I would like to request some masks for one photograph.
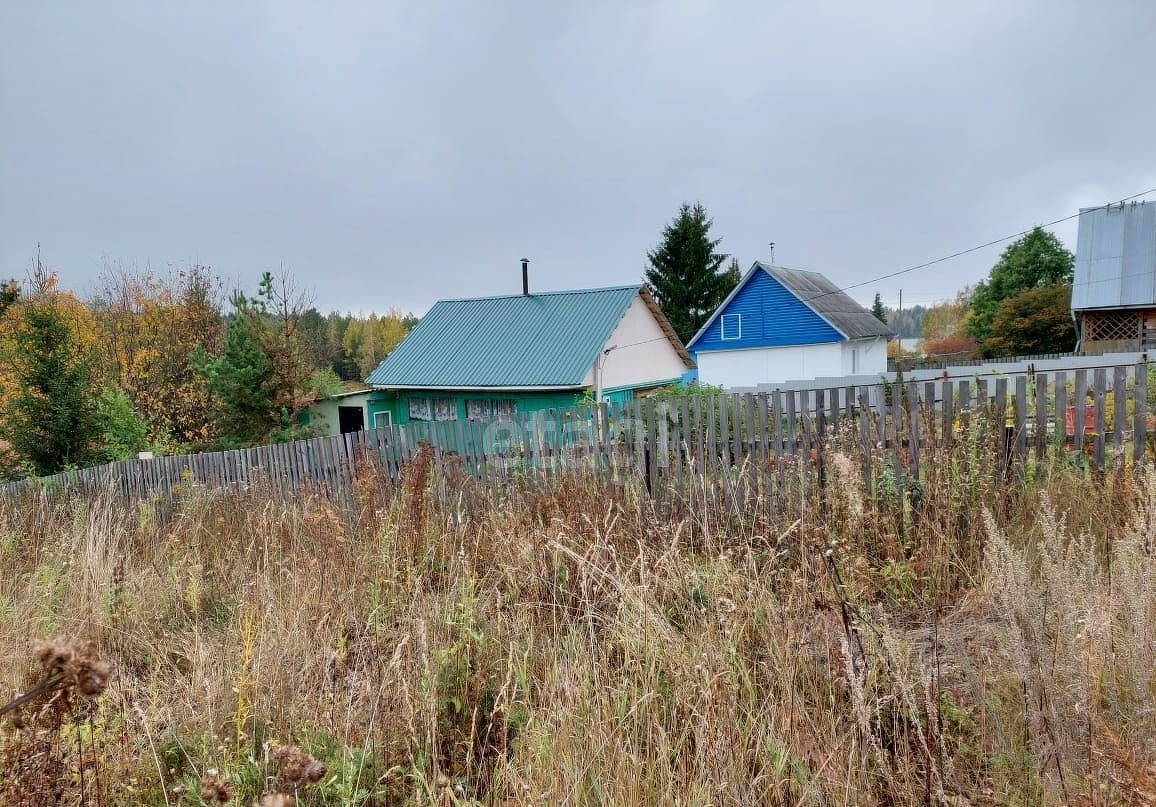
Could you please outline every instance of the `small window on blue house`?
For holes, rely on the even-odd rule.
[[[741,314],[723,314],[721,317],[721,340],[737,340],[741,338],[742,324]]]

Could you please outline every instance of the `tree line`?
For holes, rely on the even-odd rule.
[[[984,280],[961,290],[950,300],[924,310],[920,332],[923,342],[923,352],[930,356],[958,359],[983,358],[1069,352],[1075,349],[1077,334],[1070,309],[1075,258],[1053,234],[1037,227],[1007,246]]]
[[[222,281],[205,266],[192,266],[165,274],[106,266],[94,294],[84,301],[59,285],[58,278],[38,260],[25,283],[0,283],[0,475],[39,474],[126,458],[144,450],[172,452],[226,448],[307,437],[298,415],[310,401],[342,391],[343,383],[365,378],[418,321],[394,308],[381,315],[321,314],[290,277],[265,273],[252,294],[237,290],[226,296]],[[1054,236],[1038,227],[1008,246],[985,280],[942,305],[888,311],[877,294],[871,311],[901,335],[922,333],[926,353],[960,358],[1068,351],[1076,337],[1069,311],[1074,258]],[[713,221],[701,203],[685,203],[663,230],[658,245],[648,252],[643,277],[682,342],[688,343],[740,281],[740,264],[711,233]]]
[[[26,281],[0,283],[0,476],[53,474],[63,469],[119,460],[147,450],[169,453],[226,448],[308,436],[299,423],[299,412],[313,399],[341,391],[346,381],[364,378],[418,321],[396,309],[366,316],[318,311],[290,277],[265,274],[252,295],[239,291],[225,295],[223,281],[205,266],[192,266],[166,273],[107,266],[87,300],[60,286],[58,275],[37,260]]]

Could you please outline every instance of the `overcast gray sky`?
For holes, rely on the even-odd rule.
[[[160,267],[198,262],[251,286],[262,270],[290,269],[324,309],[425,311],[437,298],[517,292],[520,257],[530,257],[533,288],[541,290],[631,283],[641,278],[646,254],[682,201],[703,201],[725,249],[747,266],[775,240],[779,264],[821,271],[842,286],[899,269],[1156,185],[1156,3],[1151,0],[907,2],[294,3],[0,2],[0,275],[25,275],[40,241],[44,257],[71,287],[88,290],[105,260]],[[918,302],[944,297],[984,275],[1000,251],[995,248],[857,291],[854,296]],[[1055,230],[1074,249],[1074,223]]]

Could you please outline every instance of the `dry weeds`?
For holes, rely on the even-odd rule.
[[[881,476],[866,496],[857,461],[834,460],[826,496],[800,500],[758,490],[740,509],[702,489],[674,508],[658,508],[636,489],[565,477],[544,493],[515,486],[499,494],[444,477],[424,454],[392,493],[368,481],[348,510],[316,496],[289,503],[250,493],[185,490],[175,504],[36,498],[0,506],[0,694],[16,697],[52,680],[0,727],[0,804],[203,805],[583,804],[682,805],[1152,804],[1156,774],[1156,558],[1156,474],[1144,467],[1096,477],[1070,465],[1033,469],[1014,485],[998,489],[976,443],[926,459],[927,476],[918,482]]]

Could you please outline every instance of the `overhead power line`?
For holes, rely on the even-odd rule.
[[[806,302],[834,294],[841,293],[920,270],[1026,235],[1032,231],[1034,227],[912,266],[832,290],[799,299]],[[1084,209],[1058,219],[1035,226],[1042,227],[1050,227],[1077,218],[1082,215],[1100,209],[1104,209],[1151,194],[1156,193],[1156,186],[1103,205]],[[650,339],[619,346],[616,350],[662,340],[657,339]],[[768,313],[778,310],[785,310],[786,305],[763,311]]]
[[[835,291],[843,292],[926,268],[974,252],[1026,235],[1035,227],[1022,231],[910,267],[882,275],[878,277],[840,288]],[[1050,227],[1070,220],[1092,211],[1106,208],[1150,194],[1156,193],[1156,188],[1151,188],[1107,204],[1085,209],[1059,219],[1036,226],[1043,227]],[[837,292],[824,292],[807,298],[809,300],[832,294]]]

